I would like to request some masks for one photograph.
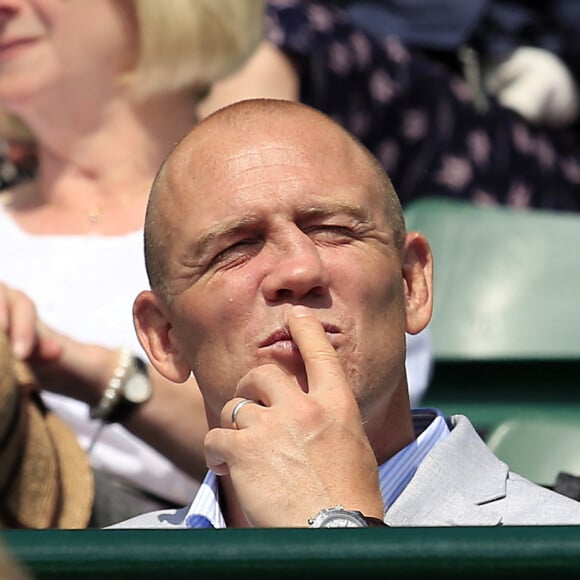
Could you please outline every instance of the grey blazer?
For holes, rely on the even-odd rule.
[[[568,498],[539,486],[514,473],[489,450],[466,417],[457,415],[450,418],[453,427],[449,436],[427,455],[410,482],[392,506],[387,509],[385,521],[389,526],[404,527],[453,526],[537,525],[580,524],[580,502]],[[177,510],[165,510],[143,514],[115,525],[111,528],[184,528],[188,507]]]
[[[436,526],[553,525],[580,525],[580,502],[543,488],[513,472],[489,450],[466,417],[457,415],[450,418],[453,428],[449,436],[435,447],[423,461],[412,479],[397,500],[387,510],[385,521],[388,525],[401,527]]]

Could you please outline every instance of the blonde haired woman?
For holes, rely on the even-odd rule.
[[[15,353],[31,362],[46,391],[42,393],[46,403],[76,430],[80,442],[88,449],[96,475],[97,497],[91,525],[102,526],[158,505],[180,504],[190,498],[198,476],[205,471],[201,445],[206,431],[199,393],[193,379],[182,385],[170,384],[134,358],[142,356],[131,322],[131,304],[137,293],[147,285],[142,254],[142,228],[148,192],[156,171],[172,145],[196,122],[196,103],[214,81],[236,69],[252,53],[262,34],[263,3],[255,0],[101,0],[97,3],[60,0],[0,0],[0,102],[3,112],[1,126],[5,139],[28,140],[35,145],[38,164],[35,179],[2,193],[0,203],[0,327],[8,331]]]

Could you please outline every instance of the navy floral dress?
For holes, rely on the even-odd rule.
[[[293,57],[301,80],[301,101],[326,113],[352,132],[380,159],[390,176],[403,204],[423,196],[444,196],[473,201],[477,203],[576,211],[580,208],[580,149],[577,129],[555,131],[531,125],[516,113],[500,105],[489,96],[485,108],[477,107],[470,86],[458,75],[454,75],[442,64],[410,51],[395,37],[377,38],[356,27],[345,12],[323,3],[292,0],[271,0],[268,7],[266,34],[269,40]]]

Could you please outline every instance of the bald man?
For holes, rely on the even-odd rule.
[[[151,194],[145,227],[146,259],[151,287],[135,300],[134,315],[138,336],[154,367],[169,380],[184,383],[193,371],[202,392],[210,430],[204,444],[209,473],[193,503],[183,509],[149,513],[122,523],[117,527],[193,528],[202,527],[326,527],[555,524],[580,523],[580,503],[544,489],[511,472],[485,446],[465,416],[446,419],[436,410],[411,411],[405,369],[405,333],[418,333],[428,325],[432,310],[432,257],[427,240],[418,232],[407,232],[397,195],[380,165],[361,144],[326,116],[300,104],[273,100],[249,100],[221,109],[196,126],[174,149],[159,172]]]

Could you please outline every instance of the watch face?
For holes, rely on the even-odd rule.
[[[138,372],[127,379],[123,389],[125,398],[129,400],[130,402],[138,404],[147,401],[151,395],[152,389],[150,381],[147,375],[140,372]]]
[[[366,527],[366,523],[361,521],[357,518],[344,515],[331,515],[321,522],[320,527],[329,528],[363,527]]]
[[[333,508],[321,511],[312,523],[312,527],[326,528],[367,527],[369,526],[363,516],[358,512],[341,509]]]

